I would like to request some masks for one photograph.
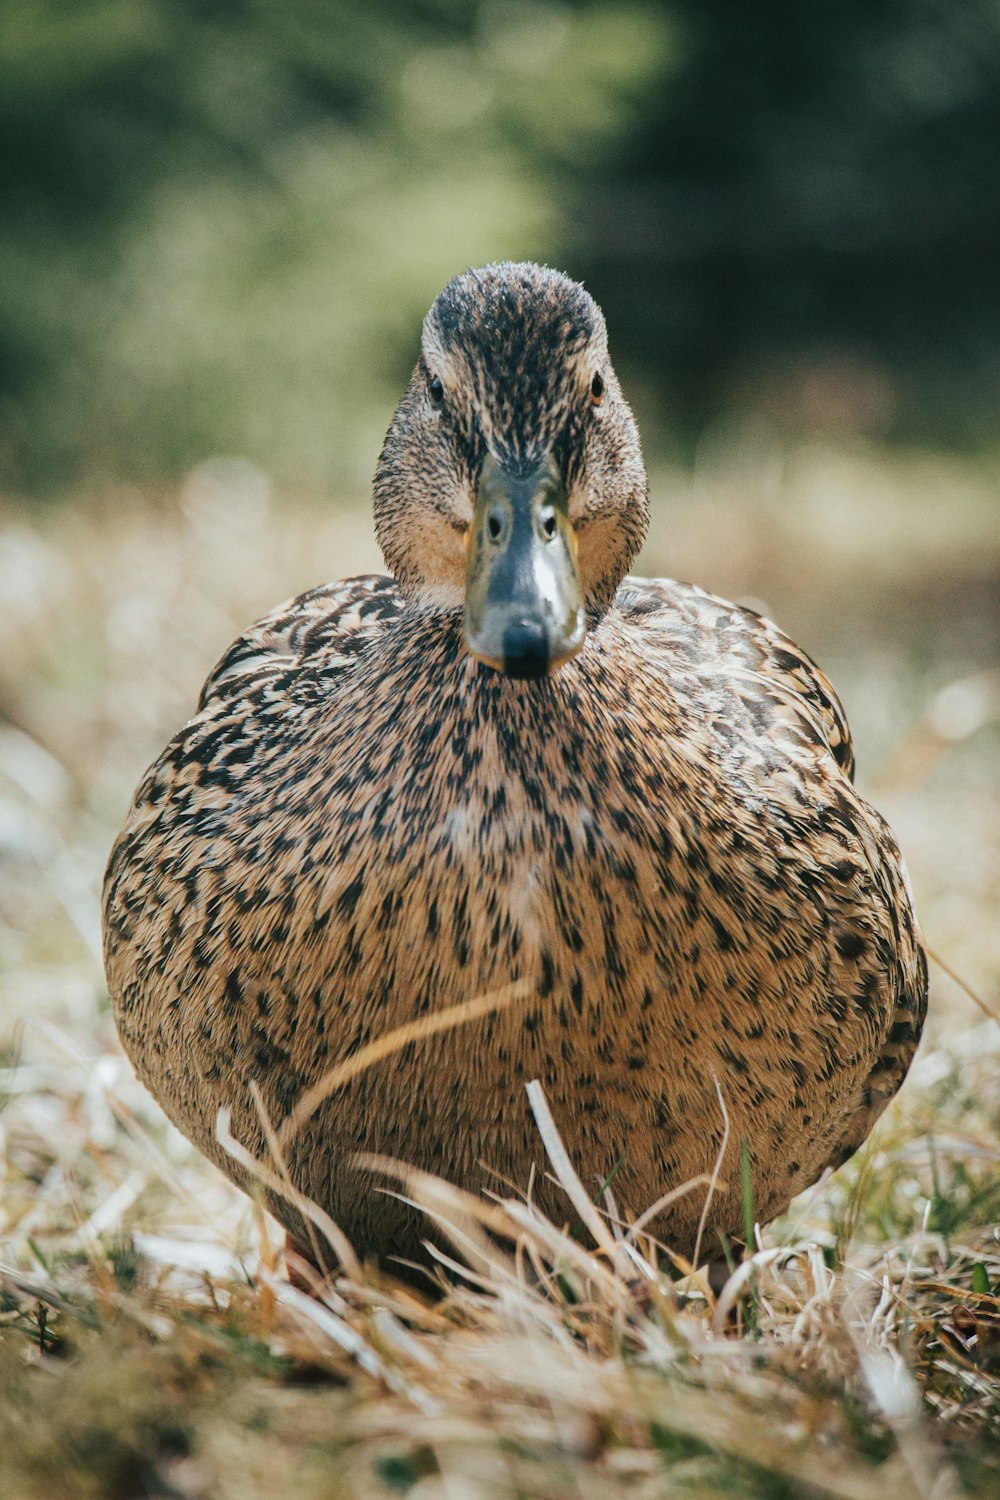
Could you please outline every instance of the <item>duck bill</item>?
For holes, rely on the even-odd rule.
[[[514,678],[540,678],[577,654],[584,643],[586,629],[575,537],[568,517],[565,488],[555,460],[550,456],[529,473],[515,474],[487,455],[481,471],[473,521],[469,532],[464,621],[465,642],[470,652],[483,663]]]

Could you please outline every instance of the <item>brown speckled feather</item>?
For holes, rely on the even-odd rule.
[[[320,586],[299,597],[275,607],[235,641],[206,679],[198,701],[199,713],[211,704],[240,697],[244,693],[259,698],[270,684],[281,698],[285,673],[299,670],[304,663],[323,649],[324,671],[331,673],[351,665],[361,650],[381,633],[383,625],[399,613],[403,606],[393,580],[383,575],[367,575]]]
[[[407,615],[390,579],[361,578],[313,592],[244,635],[210,679],[204,708],[169,748],[143,787],[108,872],[109,968],[124,1040],[169,1114],[226,1168],[213,1139],[215,1110],[254,1076],[278,1119],[324,1070],[391,1026],[526,975],[538,977],[538,1003],[411,1050],[328,1105],[303,1141],[298,1180],[360,1240],[414,1255],[418,1246],[409,1215],[342,1170],[352,1149],[387,1152],[469,1182],[489,1182],[489,1166],[523,1181],[544,1164],[523,1098],[523,1084],[540,1075],[581,1168],[595,1180],[626,1152],[616,1180],[621,1201],[637,1212],[667,1187],[709,1168],[722,1132],[713,1081],[718,1078],[737,1134],[748,1133],[758,1165],[757,1210],[764,1219],[860,1142],[902,1078],[919,1033],[925,979],[900,867],[887,829],[851,789],[822,730],[844,751],[844,721],[829,686],[771,625],[684,584],[628,582],[581,659],[541,686],[510,684],[460,653],[456,630],[428,640],[426,617]],[[702,1200],[695,1194],[660,1230],[688,1250]],[[719,1195],[720,1227],[739,1231],[739,1193]],[[237,1110],[244,1138],[263,1148],[247,1108]]]
[[[400,528],[410,542],[402,584],[378,576],[321,587],[268,615],[233,645],[206,683],[199,709],[147,774],[110,860],[104,892],[108,983],[122,1039],[140,1074],[174,1121],[228,1173],[240,1175],[214,1140],[218,1107],[232,1106],[235,1134],[259,1155],[265,1148],[246,1084],[256,1082],[275,1121],[336,1063],[399,1024],[523,979],[531,986],[526,1002],[405,1047],[329,1097],[289,1147],[295,1183],[333,1215],[362,1252],[419,1258],[427,1224],[351,1165],[357,1151],[394,1156],[470,1187],[535,1180],[537,1198],[561,1217],[524,1087],[539,1077],[578,1171],[593,1185],[613,1170],[620,1208],[637,1214],[668,1189],[710,1171],[723,1136],[720,1091],[730,1120],[730,1147],[708,1226],[740,1236],[739,1140],[749,1141],[756,1213],[763,1222],[860,1143],[904,1076],[923,1022],[927,974],[902,863],[889,829],[851,785],[852,751],[842,708],[821,671],[768,621],[683,583],[626,579],[610,598],[640,537],[645,494],[614,483],[630,420],[624,404],[577,444],[590,455],[587,494],[572,501],[593,617],[583,652],[539,681],[517,681],[476,661],[464,647],[461,600],[451,598],[463,479],[445,502],[446,455],[467,450],[426,408],[415,383],[390,434],[379,482],[380,530]],[[691,1252],[705,1196],[699,1189],[676,1201],[654,1226],[677,1250]],[[397,457],[407,443],[420,444],[434,488],[419,511],[417,451]],[[611,503],[636,509],[624,532],[602,529]],[[276,1198],[271,1207],[296,1232],[298,1216]],[[426,346],[439,361],[446,346],[436,332]]]

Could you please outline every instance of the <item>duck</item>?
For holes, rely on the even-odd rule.
[[[630,576],[649,521],[648,484],[637,427],[611,362],[603,313],[581,284],[537,264],[501,262],[455,276],[426,313],[416,367],[390,424],[374,477],[374,526],[388,572],[324,584],[272,610],[235,641],[206,680],[196,710],[144,776],[106,867],[102,914],[107,984],[120,1039],[138,1074],[173,1124],[245,1190],[283,1123],[281,1175],[267,1178],[266,1205],[299,1242],[308,1237],[307,1202],[331,1217],[358,1254],[379,1265],[427,1266],[435,1236],[424,1215],[373,1177],[372,1162],[391,1160],[478,1193],[512,1185],[561,1221],[568,1206],[548,1167],[526,1088],[536,1080],[578,1176],[595,1193],[613,1177],[614,1209],[624,1223],[654,1207],[646,1229],[677,1258],[744,1235],[748,1170],[753,1216],[763,1225],[860,1146],[905,1077],[925,1020],[928,969],[905,867],[890,828],[854,787],[851,734],[838,695],[812,659],[764,616],[683,582]],[[219,1142],[223,1109],[240,1152]],[[436,1023],[479,997],[457,1025]],[[406,1043],[380,1053],[378,1039],[398,1033]]]

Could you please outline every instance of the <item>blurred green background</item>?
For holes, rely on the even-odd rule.
[[[5,0],[0,10],[0,484],[24,495],[110,479],[169,480],[212,453],[240,454],[301,491],[363,484],[414,349],[419,319],[441,284],[466,265],[509,256],[546,260],[584,278],[608,314],[615,356],[639,410],[649,450],[691,457],[718,425],[763,418],[782,440],[833,433],[990,451],[1000,429],[1000,7],[988,0],[839,0],[821,7],[794,0],[653,0],[552,3],[368,0]]]

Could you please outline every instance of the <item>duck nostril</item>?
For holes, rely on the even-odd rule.
[[[487,530],[490,540],[496,541],[500,538],[503,528],[503,518],[501,512],[494,510],[489,512],[487,519]]]

